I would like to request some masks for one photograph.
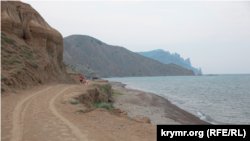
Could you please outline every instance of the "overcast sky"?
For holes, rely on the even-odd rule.
[[[116,45],[124,47],[133,52],[145,51],[149,51],[158,49],[162,49],[171,53],[178,53],[185,59],[190,58],[192,66],[196,68],[201,67],[204,74],[223,74],[250,73],[250,1],[236,2],[225,1],[220,2],[214,1],[189,1],[185,2],[175,1],[160,1],[156,2],[144,1],[112,2],[108,1],[97,2],[83,1],[27,1],[22,1],[30,4],[34,9],[38,11],[48,24],[57,30],[65,37],[75,34],[88,35],[98,39],[110,45]]]

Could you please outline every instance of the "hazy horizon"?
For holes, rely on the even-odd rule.
[[[250,1],[235,2],[227,1],[222,2],[212,1],[190,1],[186,2],[174,1],[160,1],[156,2],[144,1],[128,1],[124,2],[94,1],[21,1],[31,5],[46,20],[49,25],[57,30],[65,37],[75,34],[86,35],[96,38],[107,44],[120,46],[134,52],[144,52],[158,49],[162,49],[171,53],[178,53],[184,59],[190,58],[191,64],[194,68],[201,68],[204,74],[250,74],[250,67],[249,63],[250,57]]]

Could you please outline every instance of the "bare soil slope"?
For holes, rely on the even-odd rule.
[[[64,61],[68,64],[78,72],[83,74],[87,76],[91,76],[110,77],[142,76],[165,76],[188,75],[194,75],[194,72],[192,71],[177,65],[164,64],[151,58],[145,57],[137,53],[132,52],[122,47],[109,45],[99,40],[89,36],[81,35],[72,35],[64,38]]]
[[[63,39],[61,34],[56,30],[49,25],[41,16],[38,12],[29,5],[18,1],[1,1],[1,87],[1,92],[10,91],[15,92],[18,88],[25,89],[31,86],[39,84],[44,84],[50,82],[67,82],[73,83],[74,81],[67,75],[64,63],[63,62]]]

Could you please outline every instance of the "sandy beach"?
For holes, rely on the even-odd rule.
[[[210,123],[200,120],[199,118],[192,114],[186,111],[181,109],[177,106],[173,104],[168,100],[164,98],[154,94],[141,91],[137,90],[129,89],[125,88],[125,84],[123,84],[119,82],[109,82],[115,90],[114,96],[115,100],[114,106],[121,109],[122,110],[127,111],[128,115],[128,117],[132,118],[137,115],[142,115],[147,117],[151,119],[151,124],[155,125],[164,124],[191,124],[195,125],[199,124],[210,124]]]

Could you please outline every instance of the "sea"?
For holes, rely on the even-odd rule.
[[[204,76],[174,76],[140,77],[130,77],[108,78],[104,78],[105,80],[112,81],[120,82],[126,84],[125,88],[140,90],[147,92],[153,93],[157,95],[161,96],[167,99],[182,109],[187,111],[197,116],[202,120],[206,121],[212,124],[250,124],[250,74],[224,74],[226,75]]]

